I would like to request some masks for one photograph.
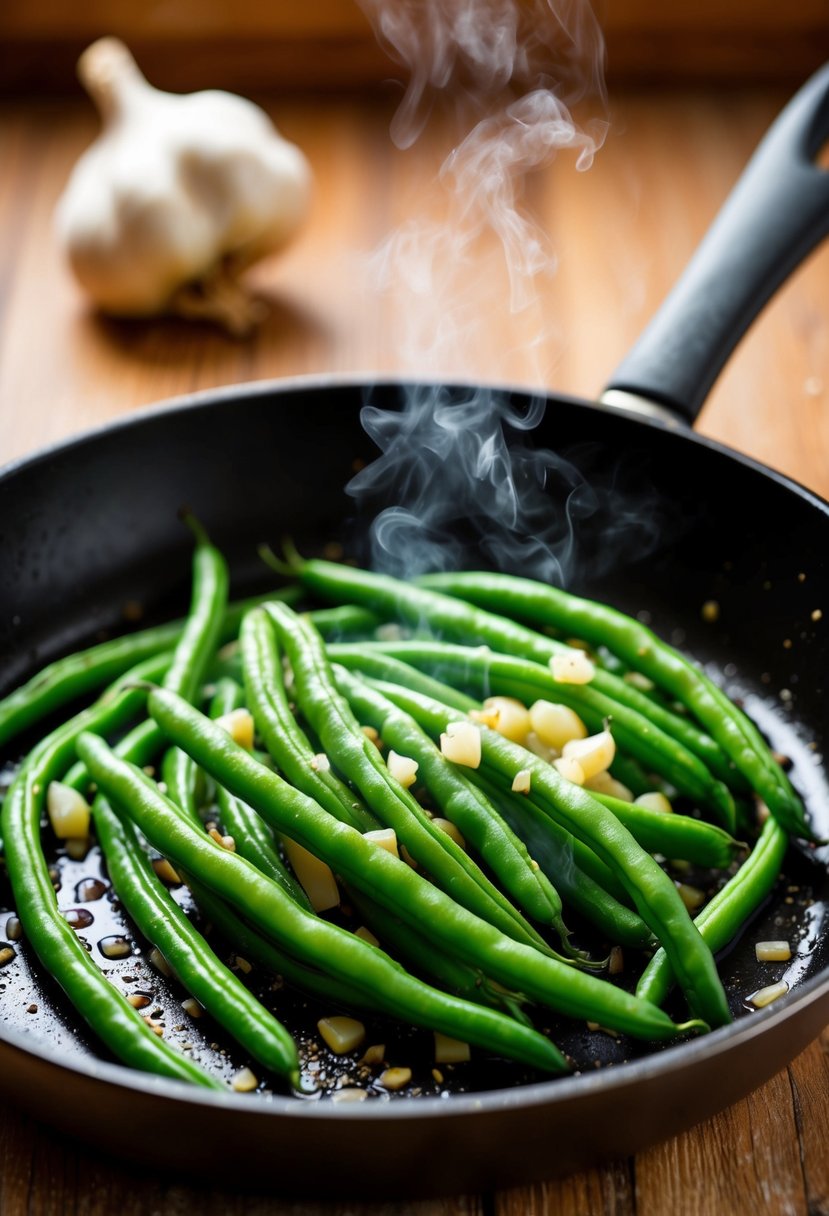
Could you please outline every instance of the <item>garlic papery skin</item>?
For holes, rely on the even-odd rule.
[[[103,130],[75,166],[56,210],[57,237],[81,286],[102,311],[117,316],[142,317],[170,313],[214,319],[236,334],[246,333],[261,316],[261,303],[249,297],[237,280],[241,270],[285,245],[298,229],[309,207],[311,172],[302,151],[281,137],[266,114],[249,100],[219,90],[177,95],[156,90],[144,79],[127,48],[115,38],[103,38],[88,48],[79,59],[78,74],[101,114]]]

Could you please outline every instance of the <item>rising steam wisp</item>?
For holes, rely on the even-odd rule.
[[[449,143],[435,172],[428,213],[410,216],[384,241],[370,262],[373,290],[399,301],[393,337],[397,367],[409,367],[415,375],[474,382],[479,380],[482,344],[487,343],[487,367],[493,369],[493,283],[500,274],[505,316],[520,314],[522,380],[545,384],[551,375],[550,328],[539,305],[539,284],[555,275],[557,250],[527,203],[534,178],[562,152],[571,153],[576,170],[588,169],[607,132],[603,38],[588,0],[360,0],[383,44],[407,72],[407,85],[390,130],[397,147],[408,149],[423,132],[434,109],[439,106]],[[358,502],[394,502],[376,516],[371,541],[373,565],[403,576],[480,559],[561,582],[574,559],[575,529],[606,502],[571,462],[547,449],[532,449],[528,436],[544,415],[543,397],[518,405],[507,394],[485,389],[451,391],[422,385],[408,392],[400,412],[365,405],[362,423],[383,454],[347,487]],[[516,348],[505,337],[504,350],[515,368]]]

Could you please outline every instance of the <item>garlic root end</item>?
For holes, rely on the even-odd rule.
[[[197,281],[186,284],[179,289],[170,300],[169,311],[184,318],[210,321],[219,325],[234,337],[247,337],[264,320],[268,311],[264,303],[254,297],[234,278],[222,268]]]

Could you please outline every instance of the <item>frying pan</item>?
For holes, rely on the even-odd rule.
[[[359,420],[366,401],[394,416],[426,393],[453,409],[478,399],[497,404],[507,443],[524,451],[527,417],[544,414],[531,436],[534,449],[555,448],[575,477],[593,490],[592,506],[575,529],[569,586],[649,617],[657,630],[682,644],[742,700],[776,748],[788,755],[818,833],[829,834],[825,674],[829,660],[829,506],[804,488],[688,429],[725,359],[772,291],[829,229],[829,181],[814,160],[829,131],[829,68],[807,83],[770,131],[676,290],[611,381],[602,403],[470,385],[312,380],[250,385],[180,400],[62,444],[4,469],[0,479],[0,691],[10,689],[46,661],[122,627],[123,605],[141,601],[150,617],[179,610],[186,601],[188,542],[175,518],[183,502],[193,507],[228,555],[239,591],[263,583],[254,555],[256,542],[290,533],[308,550],[336,538],[364,558],[370,521],[400,494],[394,484],[356,500],[343,491],[355,468],[377,455]],[[608,1155],[624,1155],[681,1131],[749,1092],[786,1064],[829,1021],[829,886],[820,852],[809,859],[793,848],[784,879],[741,942],[720,961],[736,1022],[705,1037],[648,1053],[598,1034],[590,1042],[601,1066],[554,1082],[488,1076],[468,1093],[351,1104],[198,1092],[174,1082],[133,1073],[104,1057],[68,1012],[48,979],[26,969],[25,950],[3,971],[0,1086],[13,1101],[68,1135],[154,1167],[209,1175],[219,1148],[235,1180],[305,1197],[412,1196],[505,1186],[575,1169]],[[791,936],[790,995],[762,1011],[748,1013],[744,998],[769,979],[752,961],[756,936]],[[486,520],[456,528],[457,552],[470,565],[485,561]],[[564,509],[554,477],[546,488],[551,521]],[[698,607],[709,599],[721,605],[717,622],[703,622]],[[578,1054],[578,1027],[565,1045]]]

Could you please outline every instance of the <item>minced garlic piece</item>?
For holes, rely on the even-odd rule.
[[[566,651],[553,655],[549,661],[549,666],[554,679],[560,683],[581,685],[589,683],[595,676],[595,666],[589,657],[581,650],[571,648]]]
[[[755,956],[758,962],[789,961],[791,957],[791,948],[789,942],[777,940],[772,940],[755,943]]]

